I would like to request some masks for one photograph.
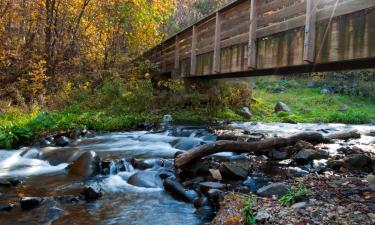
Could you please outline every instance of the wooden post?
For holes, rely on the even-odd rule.
[[[318,1],[314,0],[306,0],[306,19],[305,32],[304,47],[304,51],[303,60],[306,62],[310,63],[314,63],[315,59],[315,50],[316,30],[316,29],[317,7]]]
[[[166,55],[166,44],[165,41],[162,45],[162,72],[166,72],[167,61],[165,60],[167,60]]]
[[[256,69],[257,65],[256,64],[256,41],[257,21],[257,1],[259,0],[251,0],[250,13],[250,24],[249,33],[248,52],[248,67],[252,69]]]
[[[221,59],[221,44],[220,46],[221,38],[221,26],[220,13],[218,12],[217,11],[216,16],[215,32],[214,41],[214,45],[213,64],[213,73],[220,73]]]
[[[176,78],[179,76],[180,76],[179,67],[180,69],[180,58],[179,60],[180,52],[179,43],[179,39],[178,35],[176,35],[175,40],[175,57],[174,66],[173,77]]]
[[[197,38],[197,29],[195,25],[194,25],[192,29],[192,37],[191,54],[191,62],[190,75],[192,76],[196,75],[196,56]]]

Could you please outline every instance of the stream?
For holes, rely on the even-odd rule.
[[[170,225],[182,224],[187,225],[203,224],[213,219],[210,212],[196,210],[193,204],[175,200],[161,187],[144,188],[131,185],[126,181],[139,170],[133,168],[129,161],[133,158],[145,160],[153,168],[148,168],[147,171],[161,171],[165,165],[173,166],[173,158],[177,152],[187,150],[216,140],[216,136],[210,133],[205,126],[191,126],[173,125],[161,132],[136,131],[132,132],[122,132],[101,134],[76,140],[68,147],[26,147],[16,150],[0,150],[0,180],[15,178],[21,180],[23,184],[10,188],[0,187],[0,204],[17,203],[21,197],[42,197],[47,198],[41,206],[31,210],[22,210],[17,206],[9,212],[0,212],[0,224],[4,225],[31,224],[78,224],[103,225],[118,224],[141,225],[151,224]],[[356,129],[363,134],[363,138],[345,143],[350,146],[354,144],[362,149],[374,152],[375,138],[369,134],[375,130],[374,126],[368,125],[353,126],[337,124],[288,124],[274,123],[270,124],[258,123],[232,123],[227,127],[242,129],[250,133],[253,132],[265,134],[269,137],[278,136],[283,136],[302,131],[318,131],[324,133]],[[90,179],[83,179],[79,177],[69,176],[66,169],[70,163],[82,153],[94,150],[101,159],[121,159],[125,171],[121,171],[115,163],[111,163],[108,174],[102,174]],[[104,196],[98,200],[93,202],[80,201],[74,204],[60,201],[68,196],[77,196],[85,185],[95,186],[102,189]],[[328,145],[330,153],[334,153],[340,146],[336,144]],[[232,154],[222,154],[227,156]]]

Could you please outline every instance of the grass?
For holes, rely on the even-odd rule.
[[[289,206],[294,203],[303,198],[308,196],[308,191],[306,187],[302,185],[299,185],[297,188],[293,189],[287,193],[279,199],[279,203],[283,205],[284,206]]]
[[[152,90],[150,83],[146,82],[133,81],[133,83],[128,83],[124,86],[119,81],[106,84],[93,95],[83,91],[70,95],[68,105],[56,111],[44,112],[39,108],[34,108],[25,112],[13,107],[0,115],[0,149],[16,147],[22,144],[29,144],[40,138],[58,131],[69,131],[77,129],[87,129],[102,132],[133,129],[136,124],[151,121],[161,121],[163,114],[171,114],[176,122],[205,124],[216,120],[235,121],[245,121],[238,111],[242,104],[238,104],[237,108],[219,106],[211,107],[204,106],[185,107],[175,104],[164,105],[168,100],[157,100],[157,111],[152,111],[150,105],[155,104],[149,100],[152,96]],[[295,81],[283,82],[266,81],[257,83],[258,88],[254,91],[253,97],[258,101],[250,107],[253,114],[252,121],[269,122],[310,123],[317,122],[359,124],[368,123],[375,118],[375,99],[360,97],[336,95],[323,95],[318,88],[310,89]],[[274,113],[274,106],[279,100],[287,104],[292,108],[292,113]],[[287,89],[283,94],[271,93],[267,90],[267,85],[281,85]],[[349,106],[349,110],[345,112],[339,112],[340,107],[345,104]],[[223,96],[233,95],[235,89],[228,92]],[[235,94],[232,99],[239,99]]]
[[[257,201],[256,196],[252,195],[245,198],[244,203],[244,210],[243,208],[245,219],[246,219],[246,223],[247,225],[251,225],[256,224],[256,219],[254,213],[253,207],[256,202]]]
[[[287,86],[285,92],[280,94],[274,93],[270,93],[265,86],[260,85],[260,87],[254,91],[254,97],[257,101],[257,103],[251,106],[255,121],[270,122],[304,123],[312,123],[316,122],[335,123],[358,124],[363,124],[368,123],[375,119],[375,100],[371,98],[352,96],[348,96],[335,94],[329,95],[321,94],[319,88],[306,88],[304,84],[296,84],[293,81],[293,85]],[[284,102],[291,107],[293,113],[284,113],[286,112],[274,113],[274,107],[278,101]],[[349,110],[345,112],[341,112],[340,109],[343,105],[349,106]]]

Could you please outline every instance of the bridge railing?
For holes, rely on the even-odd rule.
[[[186,77],[210,75],[214,74],[295,66],[317,63],[323,63],[362,58],[375,57],[375,0],[238,0],[228,5],[190,27],[167,39],[160,45],[146,53],[144,56],[160,66],[161,72],[170,72],[176,77]]]

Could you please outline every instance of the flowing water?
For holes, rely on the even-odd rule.
[[[11,178],[18,178],[24,182],[15,188],[0,188],[0,204],[17,203],[21,197],[45,197],[46,199],[42,206],[29,211],[22,211],[18,206],[10,212],[0,212],[0,225],[35,224],[73,224],[108,225],[113,224],[146,225],[174,225],[178,224],[189,225],[202,224],[210,220],[207,214],[198,212],[193,205],[175,200],[160,187],[152,188],[142,188],[130,185],[127,181],[130,176],[136,172],[126,160],[132,158],[145,159],[155,164],[154,168],[148,170],[159,170],[158,161],[162,159],[172,159],[177,151],[190,149],[203,144],[215,141],[216,137],[202,127],[172,126],[164,132],[154,133],[144,131],[109,133],[79,140],[74,143],[74,147],[48,147],[44,148],[32,147],[10,151],[0,150],[0,179]],[[245,129],[249,132],[258,132],[265,133],[269,136],[284,136],[294,132],[309,131],[331,132],[352,129],[359,129],[363,134],[374,130],[374,126],[356,126],[352,127],[341,125],[290,124],[234,123],[229,127]],[[109,169],[109,175],[103,175],[87,180],[67,175],[66,168],[80,153],[86,151],[94,151],[103,159],[109,158],[124,159],[123,162],[127,172],[120,172],[115,163],[111,161]],[[72,204],[54,200],[59,196],[78,195],[84,185],[99,186],[105,193],[103,197],[97,201],[88,203],[82,202]],[[365,136],[355,143],[370,149],[374,147],[375,137]],[[336,149],[335,145],[329,148]]]

